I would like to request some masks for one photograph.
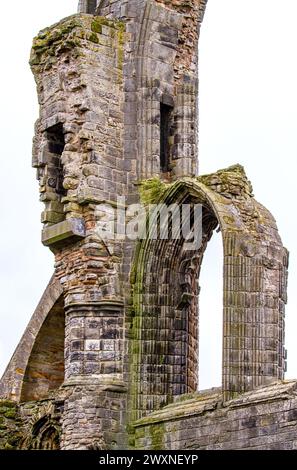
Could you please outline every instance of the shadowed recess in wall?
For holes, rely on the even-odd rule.
[[[59,388],[62,384],[64,380],[64,353],[65,331],[65,323],[64,302],[62,296],[49,313],[41,329],[38,334],[28,362],[23,382],[21,397],[21,402],[39,400],[48,397],[51,392]]]

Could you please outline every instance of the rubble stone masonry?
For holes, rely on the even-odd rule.
[[[0,382],[0,449],[159,449],[296,448],[296,382],[284,382],[287,355],[284,346],[284,322],[287,297],[288,251],[283,247],[274,217],[254,198],[252,186],[243,168],[238,164],[209,175],[198,176],[198,41],[206,4],[206,0],[80,0],[79,12],[40,32],[33,41],[30,63],[36,82],[40,111],[36,125],[33,149],[33,166],[36,170],[43,210],[42,215],[42,241],[55,255],[54,274]],[[215,229],[220,231],[224,250],[223,347],[222,387],[208,393],[198,392],[199,348],[199,275],[205,251]],[[114,209],[120,206],[129,220],[129,205],[141,202],[146,210],[149,203],[190,205],[189,230],[194,230],[192,213],[196,204],[202,206],[202,242],[199,248],[188,250],[186,235],[179,238],[130,240],[123,237],[104,237],[113,221],[119,234],[125,227],[120,217],[113,218]]]

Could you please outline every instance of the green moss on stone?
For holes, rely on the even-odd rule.
[[[56,62],[58,57],[61,53],[70,50],[76,59],[79,55],[77,52],[81,45],[81,41],[86,39],[96,44],[100,44],[100,39],[97,35],[102,33],[102,26],[110,27],[110,36],[113,37],[119,36],[119,43],[122,44],[124,39],[123,32],[126,29],[124,23],[117,20],[111,20],[101,17],[97,17],[94,19],[84,16],[77,15],[66,19],[55,25],[40,32],[33,42],[32,51],[30,61],[30,65],[35,67],[42,66],[49,68]],[[123,51],[120,49],[119,60],[121,66],[123,59]],[[49,60],[49,58],[56,58],[55,62]]]
[[[17,404],[14,402],[4,401],[0,401],[0,423],[2,423],[4,422],[4,418],[11,419],[15,419],[17,416]]]
[[[104,17],[98,16],[92,20],[91,27],[92,31],[96,32],[97,33],[101,33],[102,31],[102,26],[104,26],[122,31],[126,30],[125,29],[125,25],[124,22],[117,20],[108,19]]]
[[[101,34],[102,32],[102,24],[97,21],[93,21],[91,25],[91,28],[92,32]]]
[[[45,62],[46,64],[48,56],[54,57],[62,52],[73,48],[79,45],[79,42],[75,36],[74,29],[78,27],[83,27],[83,23],[81,21],[72,18],[72,19],[63,20],[62,22],[55,25],[51,28],[48,28],[40,32],[37,37],[33,39],[32,51],[30,61],[30,66],[36,66]]]
[[[164,423],[160,423],[150,426],[149,430],[151,439],[151,450],[164,450],[165,446],[164,440],[165,428]]]
[[[20,433],[19,430],[22,423],[20,417],[18,417],[18,405],[14,402],[6,400],[0,400],[0,446],[1,450],[10,450],[17,449],[20,441],[23,437]]]
[[[16,406],[17,406],[15,402],[6,400],[0,400],[0,407],[3,408],[16,408]]]
[[[101,17],[99,16],[93,21],[100,25],[102,26],[102,25],[115,28],[116,20],[110,20],[104,17]]]
[[[123,24],[123,27],[118,29],[118,68],[122,69],[124,60],[124,52],[125,34],[125,28]]]
[[[16,417],[16,410],[14,409],[12,409],[10,410],[5,413],[4,412],[4,416],[8,419],[15,419]]]
[[[158,176],[153,178],[141,181],[139,186],[139,190],[141,202],[145,205],[156,204],[160,201],[162,197],[170,186],[170,184],[163,182]]]
[[[138,355],[140,351],[140,341],[138,340],[134,340],[133,343],[132,350],[132,354]]]
[[[122,47],[120,46],[119,45],[118,54],[118,61],[117,65],[119,69],[122,69],[123,68],[124,56],[124,51]]]
[[[97,44],[99,43],[99,39],[97,34],[96,33],[92,33],[88,36],[88,40],[92,42]]]
[[[253,189],[251,184],[247,177],[243,166],[237,164],[224,169],[220,170],[215,173],[206,175],[199,176],[197,180],[201,183],[215,191],[225,196],[230,197],[236,197],[240,196],[244,198],[253,197]]]
[[[7,441],[10,446],[17,447],[19,442],[21,438],[21,436],[17,433],[18,434],[11,435],[8,440],[9,441]]]

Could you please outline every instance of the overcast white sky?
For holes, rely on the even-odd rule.
[[[253,3],[246,0],[209,0],[200,40],[200,173],[208,173],[235,163],[243,164],[253,184],[256,198],[269,208],[277,219],[282,237],[291,254],[289,297],[287,312],[286,344],[288,351],[288,378],[297,377],[297,317],[297,296],[294,291],[297,279],[297,254],[295,205],[297,138],[297,67],[296,60],[297,38],[297,0],[259,0]],[[1,6],[2,23],[0,31],[1,63],[0,87],[2,111],[0,115],[1,148],[0,169],[1,178],[0,193],[1,222],[0,241],[0,284],[1,296],[0,319],[0,376],[7,364],[53,272],[53,256],[40,242],[40,215],[42,207],[38,200],[38,187],[31,164],[31,146],[34,122],[39,114],[34,81],[28,65],[28,58],[33,36],[42,28],[76,12],[78,0],[27,0],[14,2],[3,2]],[[202,293],[200,389],[220,384],[221,321],[222,315],[221,247],[220,237],[216,236],[206,253],[201,280]]]

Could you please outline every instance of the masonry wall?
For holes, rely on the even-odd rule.
[[[295,384],[285,384],[248,394],[230,402],[223,402],[259,385],[283,378],[285,364],[284,327],[288,257],[280,239],[274,219],[252,196],[252,187],[240,165],[198,178],[198,41],[206,0],[81,0],[79,12],[40,32],[34,40],[30,63],[36,81],[40,107],[34,140],[33,161],[40,187],[40,199],[44,204],[42,242],[55,253],[55,272],[53,282],[34,315],[0,384],[0,396],[22,404],[0,403],[0,448],[48,449],[125,449],[128,445],[127,428],[143,415],[148,417],[135,424],[135,435],[130,436],[130,444],[143,448],[243,448],[247,446],[247,440],[269,435],[263,445],[285,446],[282,429],[290,426],[291,444],[295,446]],[[188,396],[163,409],[179,396],[197,390],[198,354],[198,279],[205,246],[219,223],[224,243],[224,354],[223,393]],[[186,203],[203,205],[203,241],[200,251],[183,253],[185,238],[176,244],[156,241],[154,245],[106,237],[118,196],[125,197],[122,206],[145,199],[152,202]],[[161,143],[165,133],[168,150],[168,164],[161,166]],[[165,106],[170,117],[165,127],[161,115]],[[154,201],[145,196],[145,188],[154,193]],[[118,227],[124,229],[124,223],[117,219]]]
[[[126,162],[131,165],[131,179],[135,174],[138,179],[149,178],[160,174],[160,102],[172,107],[172,114],[170,159],[167,177],[175,178],[184,175],[196,175],[198,170],[198,118],[197,114],[198,74],[198,38],[206,2],[202,1],[180,2],[160,2],[144,0],[119,0],[98,2],[97,14],[110,18],[117,18],[125,21],[127,36],[126,52],[123,70],[125,79],[124,124],[124,153]],[[128,186],[128,192],[133,194],[133,186]]]
[[[222,404],[220,391],[215,391],[190,397],[165,408],[161,411],[135,424],[135,448],[139,449],[154,450],[160,449],[173,450],[179,449],[188,450],[237,450],[241,449],[262,450],[290,450],[297,449],[297,381],[279,383],[244,394],[237,399]]]
[[[33,161],[40,184],[41,199],[45,204],[42,220],[44,224],[43,242],[55,252],[55,277],[63,288],[65,303],[65,364],[63,382],[67,392],[62,423],[63,437],[61,447],[81,449],[91,446],[105,447],[103,435],[106,430],[119,434],[116,438],[106,437],[108,443],[119,440],[124,428],[123,416],[115,411],[124,409],[123,360],[124,337],[123,330],[123,302],[119,278],[122,253],[122,243],[114,240],[105,243],[96,229],[108,223],[108,203],[115,204],[116,198],[125,194],[129,172],[123,157],[123,50],[125,27],[122,22],[89,15],[75,15],[40,33],[34,41],[31,59],[31,65],[37,84],[41,108],[34,142]],[[62,188],[58,181],[62,174]]]
[[[61,430],[60,421],[63,408],[63,392],[54,397],[36,402],[33,401],[21,404],[6,400],[0,400],[0,450],[56,450],[60,449],[60,442]]]
[[[17,403],[6,400],[0,400],[0,450],[10,450],[18,447],[19,443],[22,438],[22,433],[19,432],[18,427],[21,421],[18,412],[18,408]]]
[[[185,396],[161,410],[135,423],[130,429],[129,445],[131,449],[160,450],[238,450],[242,449],[259,450],[297,450],[297,381],[283,381],[247,393],[232,401],[223,403],[220,388],[203,393]],[[61,418],[64,408],[64,401],[68,392],[66,391],[47,400],[18,404],[5,400],[0,400],[0,450],[32,450],[37,449],[50,450],[59,449],[61,445]],[[99,398],[105,402],[105,410],[100,409],[99,403],[95,403],[97,411],[102,417],[104,440],[85,437],[85,448],[90,450],[113,449],[117,447],[114,423],[118,421],[117,413],[124,413],[117,405],[118,390],[106,391],[106,395]],[[82,412],[92,421],[92,416],[88,417],[87,409],[83,410],[75,409],[73,413],[77,420]],[[73,440],[76,436],[77,422],[73,417]],[[81,393],[78,387],[75,393]],[[88,392],[92,394],[92,386]],[[92,400],[88,400],[89,407]]]

